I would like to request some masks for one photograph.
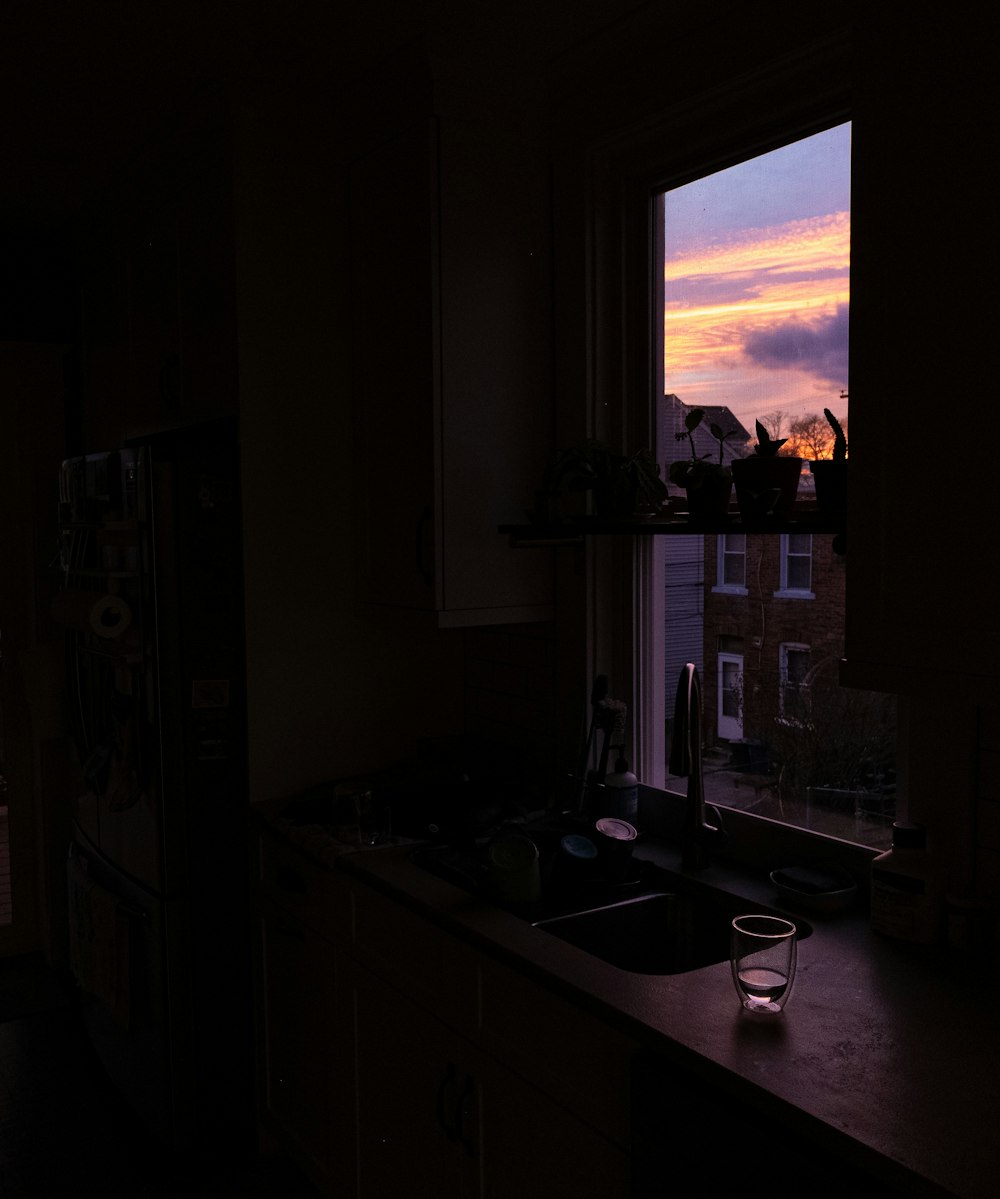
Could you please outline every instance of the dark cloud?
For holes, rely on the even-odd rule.
[[[803,370],[838,386],[846,386],[848,359],[848,304],[839,305],[835,314],[810,323],[794,318],[767,330],[750,334],[744,342],[743,353],[755,364],[772,370],[789,369]]]

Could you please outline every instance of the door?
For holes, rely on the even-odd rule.
[[[743,737],[742,695],[743,663],[743,656],[730,653],[720,653],[718,657],[718,707],[717,720],[719,737],[728,741],[738,740]]]

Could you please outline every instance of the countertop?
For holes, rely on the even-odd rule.
[[[824,918],[802,912],[814,931],[799,944],[796,982],[784,1014],[773,1019],[744,1012],[736,997],[728,961],[674,976],[647,976],[617,970],[424,870],[414,862],[412,843],[326,856],[326,863],[390,894],[483,951],[519,969],[604,1019],[647,1050],[698,1075],[725,1094],[753,1102],[755,1108],[905,1194],[993,1199],[1000,1184],[1000,1006],[997,967],[946,948],[930,949],[893,942],[871,931],[864,912]],[[769,908],[781,907],[769,879],[715,862],[695,877]],[[645,840],[634,853],[680,874],[677,854],[664,842]]]

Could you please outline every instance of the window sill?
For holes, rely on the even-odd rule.
[[[781,589],[773,592],[773,598],[780,599],[807,600],[815,600],[815,594],[811,591],[792,589]]]
[[[842,522],[805,505],[801,510],[794,510],[791,518],[784,520],[743,521],[736,509],[724,517],[693,519],[684,511],[671,511],[646,517],[603,518],[591,516],[562,521],[498,525],[498,531],[511,539],[512,545],[553,544],[580,544],[586,536],[629,535],[643,536],[720,534],[731,533],[786,533],[843,534]]]

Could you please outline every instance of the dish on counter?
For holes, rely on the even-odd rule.
[[[771,871],[770,879],[780,897],[793,907],[823,915],[830,915],[848,909],[854,901],[857,893],[857,884],[852,875],[844,868],[832,863],[824,863],[808,866],[790,866]]]

